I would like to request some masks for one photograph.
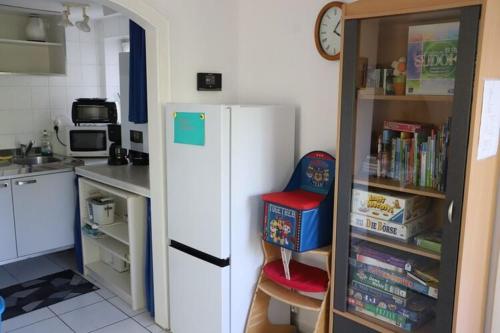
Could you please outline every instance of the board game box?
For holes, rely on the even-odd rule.
[[[350,257],[350,261],[351,266],[356,268],[367,272],[381,279],[384,279],[408,288],[424,295],[437,299],[438,297],[438,287],[436,283],[422,283],[416,280],[405,273],[399,273],[388,271],[379,267],[362,263]]]
[[[397,193],[378,191],[374,191],[366,189],[353,189],[352,194],[352,212],[391,222],[404,224],[416,218],[423,216],[428,212],[430,205],[430,200],[425,197],[409,194]]]
[[[377,294],[373,294],[369,292],[359,289],[353,285],[348,290],[349,296],[359,301],[389,310],[403,316],[408,319],[414,322],[419,322],[424,321],[429,318],[432,314],[434,306],[433,301],[428,298],[420,296],[412,297],[407,306],[402,306],[397,304],[390,299],[380,298]]]
[[[409,29],[407,71],[406,95],[453,95],[454,91],[456,67],[457,62],[459,29],[459,22],[451,22],[447,23],[410,26]]]
[[[442,232],[438,231],[434,231],[432,232],[424,233],[415,237],[415,241],[416,245],[423,248],[437,253],[441,253],[442,237]]]
[[[351,226],[363,231],[367,231],[374,234],[405,242],[411,241],[414,236],[428,229],[428,219],[426,215],[403,224],[390,222],[364,215],[351,213]]]

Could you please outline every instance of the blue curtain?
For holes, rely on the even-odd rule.
[[[146,261],[145,283],[146,293],[146,304],[148,312],[149,312],[153,318],[155,313],[154,304],[154,291],[153,268],[153,258],[152,237],[151,214],[151,203],[150,199],[147,199],[147,224]]]
[[[129,121],[135,123],[148,123],[147,108],[147,86],[146,63],[146,43],[145,30],[134,22],[130,20],[130,70],[129,93]]]
[[[74,231],[74,248],[76,263],[77,270],[83,275],[83,257],[82,250],[81,227],[80,217],[79,194],[79,185],[78,181],[79,177],[78,176],[75,178],[76,194],[76,206],[75,210]]]

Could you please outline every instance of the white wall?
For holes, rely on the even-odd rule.
[[[52,120],[58,117],[63,117],[69,122],[71,118],[71,104],[78,97],[102,97],[103,88],[100,74],[102,70],[98,55],[99,49],[96,37],[97,35],[94,23],[91,21],[92,33],[84,33],[73,27],[66,28],[67,76],[45,76],[11,75],[0,76],[0,149],[16,148],[22,143],[26,143],[30,140],[35,140],[35,145],[39,145],[42,130],[52,130]]]
[[[339,62],[325,61],[317,52],[314,40],[314,26],[318,12],[329,0],[276,0],[270,1],[260,0],[239,1],[238,19],[239,41],[238,49],[239,61],[239,98],[241,103],[282,103],[295,105],[298,111],[297,128],[297,155],[301,156],[310,151],[318,149],[334,153],[336,144],[336,127],[338,92]]]
[[[240,0],[238,12],[238,37],[239,75],[238,81],[239,99],[241,103],[269,103],[292,104],[297,108],[297,122],[296,153],[297,159],[311,150],[324,150],[335,155],[336,147],[338,105],[339,61],[328,61],[322,58],[317,51],[314,39],[314,28],[317,15],[321,8],[330,0],[275,0],[271,1],[261,0],[244,1]],[[309,311],[299,311],[295,317],[295,323],[301,332],[312,332],[317,315]],[[310,256],[302,256],[300,260],[321,267],[317,259]]]

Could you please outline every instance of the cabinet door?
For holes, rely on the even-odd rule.
[[[4,181],[0,181],[0,262],[6,260],[17,258],[16,242],[13,211],[12,200],[11,183],[9,179]]]
[[[370,321],[382,331],[452,332],[460,230],[474,71],[480,7],[466,7],[452,10],[345,21],[341,121],[336,231],[336,248],[334,306],[339,311],[348,311],[356,317]]]
[[[20,178],[12,180],[14,204],[14,212],[16,223],[17,246],[19,257],[41,252],[47,251],[74,244],[73,226],[76,201],[76,191],[73,172],[69,172],[33,177]]]

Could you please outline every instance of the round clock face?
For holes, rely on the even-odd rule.
[[[323,57],[330,60],[334,60],[338,59],[341,51],[342,20],[342,10],[340,6],[335,3],[333,3],[326,6],[318,18],[316,36],[317,45],[319,50]]]

